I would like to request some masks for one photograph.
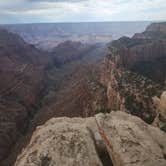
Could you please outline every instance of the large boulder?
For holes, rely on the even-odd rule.
[[[156,113],[157,115],[153,123],[154,126],[158,126],[159,127],[164,131],[166,132],[166,91],[165,91],[161,94],[160,98],[156,97],[157,96],[153,97],[153,101],[156,107]]]
[[[91,136],[91,134],[86,125],[86,119],[76,118],[71,119],[69,118],[53,118],[47,122],[44,126],[38,127],[32,138],[30,143],[18,159],[15,165],[18,166],[57,166],[95,166],[101,166],[102,164],[97,154],[95,147],[94,142]],[[91,120],[94,121],[94,119]]]
[[[123,112],[114,112],[105,115],[101,114],[96,115],[96,119],[99,129],[101,135],[107,147],[109,153],[112,159],[114,166],[154,166],[159,165],[157,166],[162,166],[166,165],[165,155],[166,153],[166,137],[165,133],[156,128],[145,123],[139,118],[135,116],[130,115]]]
[[[164,91],[161,96],[159,107],[161,114],[165,120],[166,118],[166,91]]]
[[[78,166],[113,166],[111,165],[118,166],[165,166],[166,162],[164,158],[166,153],[166,134],[160,130],[145,123],[139,118],[120,111],[119,111],[108,114],[98,114],[94,117],[88,118],[53,118],[44,125],[37,128],[33,135],[29,144],[18,157],[15,166]]]

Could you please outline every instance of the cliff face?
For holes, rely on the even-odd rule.
[[[142,38],[157,39],[166,39],[166,22],[163,22],[159,23],[153,23],[147,27],[145,32],[141,33],[138,33],[134,35],[134,38]]]
[[[56,64],[59,65],[64,65],[64,64],[72,62],[78,60],[82,58],[91,51],[97,48],[97,45],[93,44],[95,45],[92,45],[84,44],[80,42],[64,41],[66,42],[61,43],[51,51],[51,54],[54,58],[55,66]]]
[[[68,118],[64,117],[60,118],[53,118],[46,122],[43,126],[39,126],[34,133],[29,144],[22,152],[18,157],[15,166],[31,166],[29,165],[38,166],[54,165],[69,166],[97,166],[112,166],[110,165],[119,166],[143,166],[157,166],[155,165],[164,166],[166,163],[165,158],[166,150],[165,133],[156,128],[146,124],[140,119],[123,112],[112,112],[109,114],[98,114],[94,117],[88,118]]]
[[[166,40],[163,38],[154,38],[153,34],[159,31],[159,33],[166,33],[164,29],[166,23],[160,23],[159,27],[155,24],[153,24],[147,28],[147,30],[141,34],[138,34],[131,38],[124,37],[112,42],[108,49],[108,52],[106,57],[101,68],[101,81],[107,88],[107,95],[109,103],[109,107],[112,109],[119,109],[124,110],[140,117],[149,123],[152,123],[156,115],[156,108],[154,103],[152,99],[153,96],[159,96],[164,89],[164,83],[166,79],[166,72],[165,68],[166,64]],[[146,37],[144,34],[147,34],[150,31]]]
[[[166,40],[152,40],[144,39],[128,38],[125,37],[121,38],[117,41],[112,42],[112,46],[109,51],[110,51],[110,55],[112,59],[116,57],[118,59],[114,59],[115,62],[118,67],[121,67],[131,71],[135,72],[151,79],[155,82],[164,83],[164,82],[166,78],[166,72],[165,68],[166,62]]]
[[[44,73],[43,69],[46,62],[45,56],[38,50],[24,42],[19,36],[8,32],[4,30],[0,30],[0,91],[0,161],[4,159],[9,153],[12,147],[20,135],[24,134],[28,124],[29,119],[34,113],[34,108],[37,107],[38,99],[40,95],[43,86],[42,82]]]

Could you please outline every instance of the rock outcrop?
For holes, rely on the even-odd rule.
[[[137,117],[130,115],[127,114],[123,112],[112,112],[112,113],[104,115],[97,115],[96,118],[103,139],[107,146],[108,151],[112,159],[113,163],[114,166],[143,166],[141,165],[148,166],[162,165],[164,166],[166,163],[165,157],[164,157],[166,152],[165,150],[166,146],[165,133],[156,128],[146,124],[141,120]]]
[[[101,81],[103,85],[107,87],[107,95],[109,107],[111,109],[120,110],[118,109],[124,110],[140,117],[148,123],[152,123],[157,114],[156,113],[156,108],[152,98],[155,96],[159,97],[164,90],[165,83],[166,77],[166,72],[165,68],[166,64],[166,38],[163,37],[166,33],[165,29],[166,25],[165,23],[157,23],[149,26],[146,31],[140,34],[137,34],[131,38],[123,37],[118,40],[112,42],[108,49],[108,52],[101,69]],[[162,33],[161,37],[159,36],[154,37],[156,33]]]
[[[54,118],[49,120],[46,124],[37,128],[32,137],[30,143],[23,153],[18,159],[15,165],[22,166],[20,165],[28,166],[32,165],[36,166],[42,165],[52,165],[56,166],[57,165],[66,166],[68,165],[73,166],[77,165],[78,166],[101,166],[102,164],[98,156],[95,148],[95,144],[90,130],[88,127],[91,123],[96,128],[94,118],[85,119],[79,118],[72,118],[74,119],[66,118]]]
[[[153,102],[155,103],[156,107],[156,113],[157,115],[153,123],[154,125],[159,127],[164,131],[166,132],[166,91],[164,91],[161,95],[161,97],[159,98],[155,96],[154,98],[153,96]]]
[[[94,166],[107,165],[103,163],[107,162],[108,166],[114,165],[115,166],[157,166],[164,166],[166,163],[165,157],[166,153],[166,142],[165,138],[166,134],[157,128],[151,126],[145,123],[139,118],[120,111],[116,112],[112,112],[109,114],[98,114],[94,117],[82,119],[83,118],[53,118],[45,123],[45,125],[38,127],[34,133],[29,144],[18,157],[15,166],[44,166],[48,165],[75,166]],[[100,153],[105,151],[105,154],[109,154],[110,158],[104,158]]]
[[[159,109],[161,110],[161,116],[165,118],[166,120],[166,91],[162,93],[159,105]]]

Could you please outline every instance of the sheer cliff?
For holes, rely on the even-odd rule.
[[[145,32],[135,35],[131,38],[123,37],[118,40],[112,42],[108,49],[108,52],[106,57],[101,68],[101,81],[107,88],[108,104],[111,109],[119,109],[124,110],[140,117],[151,124],[156,116],[156,105],[154,104],[153,97],[158,96],[159,97],[162,92],[165,88],[166,72],[165,68],[166,64],[166,39],[163,37],[166,33],[165,29],[166,25],[165,23],[156,23],[151,25],[147,28]],[[162,37],[160,37],[154,34],[161,34]]]

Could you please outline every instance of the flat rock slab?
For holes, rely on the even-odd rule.
[[[96,121],[98,125],[101,135],[107,147],[109,153],[115,166],[166,166],[166,161],[164,157],[166,153],[166,134],[158,129],[147,124],[143,122],[140,118],[127,114],[123,112],[112,112],[109,114],[100,114],[96,115]]]
[[[100,159],[97,154],[95,147],[94,142],[88,129],[86,125],[86,119],[76,118],[54,118],[50,120],[43,126],[37,128],[31,139],[30,144],[24,149],[23,153],[19,156],[15,165],[18,166],[102,166]],[[93,117],[91,121],[95,122]]]

